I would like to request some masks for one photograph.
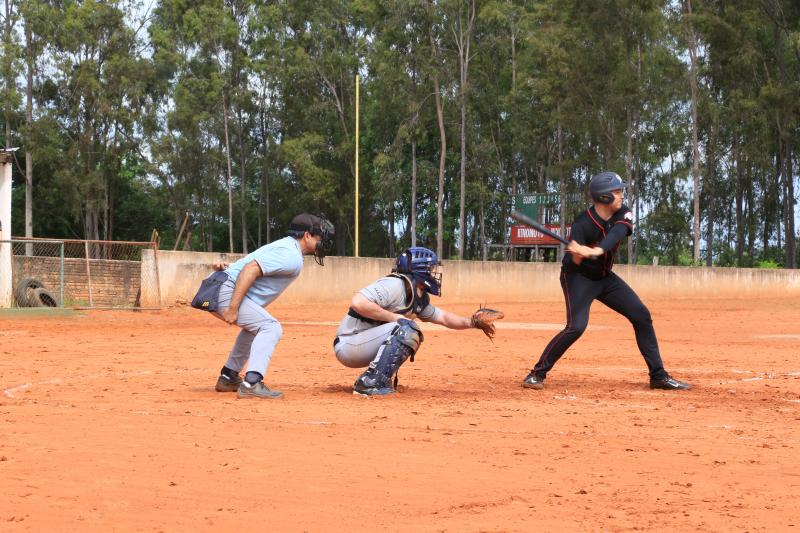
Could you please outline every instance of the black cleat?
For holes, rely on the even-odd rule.
[[[544,388],[544,377],[539,377],[532,372],[523,380],[522,385],[524,388],[535,389],[539,390]]]
[[[692,388],[691,384],[677,380],[668,375],[659,379],[650,379],[650,389],[675,390],[688,390]]]
[[[239,387],[243,380],[238,374],[232,378],[224,374],[220,374],[216,383],[215,388],[216,392],[237,392]]]

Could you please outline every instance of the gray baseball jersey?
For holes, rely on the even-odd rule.
[[[401,312],[409,307],[407,296],[410,285],[408,279],[392,276],[386,276],[359,291],[366,299],[391,312]],[[337,336],[354,335],[377,326],[349,315],[345,315],[337,330]],[[435,320],[442,312],[430,303],[416,315],[423,321]],[[413,312],[407,312],[405,316],[412,318]]]
[[[342,320],[338,329],[334,350],[336,357],[343,365],[353,368],[367,367],[378,354],[380,347],[398,326],[398,322],[372,323],[353,317],[348,314]],[[411,286],[410,280],[404,277],[387,276],[360,290],[359,293],[372,302],[387,310],[397,313],[405,311],[411,306],[408,297]],[[429,303],[415,315],[424,321],[436,320],[443,312]],[[404,315],[412,319],[415,313],[408,311]]]

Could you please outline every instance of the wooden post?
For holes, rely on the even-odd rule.
[[[91,272],[89,258],[90,258],[89,245],[89,241],[87,240],[83,242],[85,246],[86,266],[87,280],[88,286],[89,306],[93,307],[92,285],[91,278]]]
[[[184,218],[180,227],[178,235],[176,239],[175,244],[173,248],[173,251],[177,250],[179,244],[184,231],[186,227],[188,221],[189,215],[188,210],[185,214]]]

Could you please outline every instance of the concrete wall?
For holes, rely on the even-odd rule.
[[[0,241],[11,239],[12,170],[11,154],[0,149]],[[13,289],[11,276],[12,268],[12,244],[0,242],[0,308],[7,308],[11,306],[13,298],[12,293]]]
[[[616,265],[615,270],[643,297],[685,298],[690,297],[747,297],[800,295],[800,270],[714,268]],[[552,300],[560,301],[562,297],[558,280],[560,265],[551,263],[492,262],[469,261],[444,261],[442,303],[467,303],[471,304]],[[307,257],[303,273],[279,300],[283,304],[318,302],[340,302],[349,300],[354,292],[390,271],[394,263],[392,259],[339,257],[326,257],[324,268],[317,265],[311,257]],[[190,302],[202,279],[212,272],[211,263],[219,261],[232,262],[242,255],[211,253],[143,250],[142,273],[159,271],[160,298],[142,286],[142,305],[172,305],[177,301]]]

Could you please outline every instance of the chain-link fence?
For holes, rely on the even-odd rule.
[[[25,239],[20,238],[4,242],[10,244],[12,251],[11,258],[13,307],[124,308],[141,307],[142,290],[158,294],[158,269],[142,268],[143,250],[155,250],[156,244],[146,242]]]

